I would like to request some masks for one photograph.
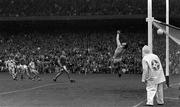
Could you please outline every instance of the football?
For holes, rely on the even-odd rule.
[[[158,29],[157,32],[158,35],[163,35],[164,31],[162,29]]]

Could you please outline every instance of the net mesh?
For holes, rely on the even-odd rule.
[[[169,71],[170,75],[175,74],[180,74],[180,28],[170,25],[164,23],[160,21],[157,21],[157,20],[153,22],[153,52],[159,56],[161,60],[164,70],[165,70],[166,66],[166,35],[168,35],[170,39],[169,40],[169,68],[170,66]],[[161,35],[157,34],[157,30],[159,29],[162,29],[164,33]],[[169,33],[166,32],[166,26],[169,26]]]

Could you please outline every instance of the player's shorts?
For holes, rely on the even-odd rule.
[[[66,66],[64,65],[65,66],[57,67],[56,68],[56,72],[64,72],[64,71],[68,73],[69,73]]]

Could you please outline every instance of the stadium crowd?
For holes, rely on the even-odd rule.
[[[114,53],[116,47],[116,43],[115,39],[116,37],[116,33],[107,31],[108,32],[90,31],[64,32],[56,31],[48,33],[46,32],[39,32],[36,31],[32,32],[10,33],[5,33],[1,32],[0,37],[0,55],[1,63],[0,61],[1,71],[3,71],[4,63],[6,61],[10,58],[25,64],[28,65],[33,58],[35,61],[37,70],[41,73],[51,73],[56,71],[55,62],[57,58],[61,55],[62,49],[66,52],[68,59],[68,67],[72,73],[86,73],[84,74],[93,73],[117,73],[116,68],[112,62],[112,57]],[[141,65],[142,55],[141,50],[144,45],[148,41],[143,37],[147,34],[139,33],[122,33],[120,36],[120,42],[127,42],[127,48],[123,56],[123,61],[122,59],[123,64],[119,65],[122,69],[123,72],[128,73],[142,73]],[[180,59],[179,58],[180,53],[178,45],[171,40],[170,41],[170,72],[174,74],[179,72],[180,67],[179,64]],[[165,71],[165,37],[155,35],[153,43],[153,50],[160,58],[162,62]]]
[[[68,67],[72,73],[116,73],[116,67],[112,63],[112,58],[116,45],[115,39],[116,33],[112,32],[85,31],[71,32],[62,32],[58,31],[48,32],[43,32],[34,31],[30,32],[25,32],[15,33],[1,32],[0,35],[0,63],[1,69],[3,72],[4,62],[10,59],[14,59],[19,62],[23,63],[27,65],[33,58],[37,66],[38,71],[41,73],[46,73],[55,72],[55,60],[60,56],[62,49],[66,52],[68,56]],[[17,17],[28,16],[82,16],[105,15],[133,15],[146,14],[147,10],[147,0],[68,0],[70,1],[64,0],[0,0],[0,16],[2,17],[6,16],[9,17],[13,16]],[[141,49],[143,45],[148,41],[143,37],[147,34],[137,33],[122,33],[120,39],[121,42],[126,42],[128,45],[128,47],[123,55],[121,69],[122,67],[123,72],[130,73],[142,73],[141,68]],[[171,72],[176,73],[180,67],[178,64],[179,60],[179,54],[178,47],[172,43],[172,44],[170,49],[174,49],[170,56]],[[153,45],[154,45],[154,52],[159,55],[162,61],[164,68],[165,66],[165,53],[165,40],[157,38]],[[164,14],[165,10],[165,2],[162,0],[153,0],[154,7],[153,14],[158,15]],[[179,4],[178,0],[171,0],[170,6],[172,11],[170,15],[176,15],[179,10]]]
[[[33,57],[37,66],[38,71],[41,73],[46,73],[55,72],[55,59],[61,55],[61,51],[63,50],[67,53],[68,59],[68,67],[72,73],[117,73],[112,63],[112,57],[114,53],[116,46],[115,38],[117,33],[109,32],[99,32],[93,31],[95,32],[63,32],[45,33],[35,32],[27,33],[23,32],[15,34],[11,33],[0,33],[0,47],[1,69],[3,66],[3,62],[9,59],[9,58],[17,60],[22,62],[27,65]],[[142,38],[142,34],[136,34],[134,37],[134,33],[130,34],[121,34],[120,40],[127,43],[128,47],[125,52],[123,56],[123,65],[121,65],[125,73],[141,73],[141,48],[143,43]],[[139,43],[137,39],[137,38],[140,38]]]
[[[0,16],[8,16],[6,17],[13,16],[17,17],[20,16],[83,16],[102,15],[137,15],[141,14],[146,15],[147,13],[147,1],[145,0],[67,0],[17,0],[1,0],[0,3]],[[156,15],[164,15],[165,13],[165,1],[163,0],[153,0],[153,14]],[[171,12],[170,11],[171,16],[176,15],[179,13],[179,5],[180,5],[178,0],[170,0],[170,4]]]

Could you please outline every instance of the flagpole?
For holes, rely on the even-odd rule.
[[[166,74],[165,72],[166,78],[166,82],[168,88],[169,86],[169,37],[170,36],[166,35]],[[169,0],[166,0],[166,24],[169,24]],[[169,33],[169,26],[166,26],[166,31],[168,35]]]

